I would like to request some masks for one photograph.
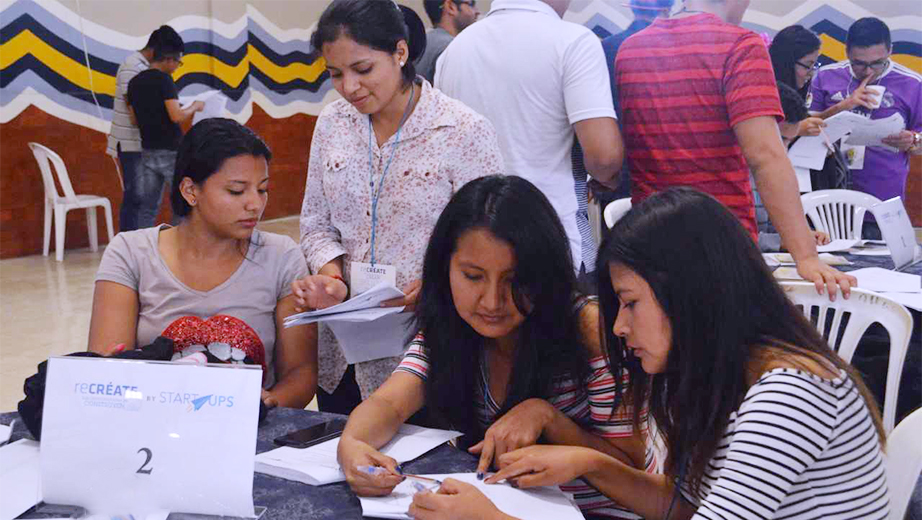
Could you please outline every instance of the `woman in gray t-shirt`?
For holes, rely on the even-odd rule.
[[[298,247],[291,238],[255,230],[267,202],[269,148],[257,135],[230,119],[211,119],[196,124],[180,144],[171,196],[173,213],[183,219],[177,227],[162,226],[118,234],[107,248],[97,274],[89,339],[89,350],[104,353],[146,345],[161,335],[174,340],[175,358],[204,349],[229,362],[249,359],[263,366],[263,401],[267,404],[304,408],[314,396],[317,376],[316,353],[307,346],[316,340],[316,327],[282,328],[283,319],[296,311],[290,283],[306,274],[306,263]]]

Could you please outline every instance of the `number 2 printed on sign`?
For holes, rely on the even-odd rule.
[[[152,458],[152,451],[147,448],[140,448],[137,453],[145,452],[146,456],[146,459],[142,465],[137,471],[136,473],[150,475],[152,471],[152,468],[145,468],[150,462]]]

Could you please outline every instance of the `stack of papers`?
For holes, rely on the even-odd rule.
[[[763,256],[767,265],[771,266],[790,265],[795,265],[792,255],[789,253],[764,253]],[[837,265],[849,265],[852,263],[844,257],[827,253],[821,253],[819,256],[820,261],[828,265],[836,266]]]
[[[517,489],[505,484],[488,485],[477,479],[473,473],[451,474],[425,475],[424,476],[441,480],[452,478],[476,486],[502,513],[524,520],[580,520],[584,518],[580,511],[557,486],[525,489]],[[417,489],[408,478],[396,487],[391,495],[383,497],[359,497],[364,517],[395,519],[413,519],[407,513]]]
[[[905,128],[905,121],[899,113],[884,119],[872,120],[859,114],[851,112],[842,112],[825,120],[826,126],[820,136],[805,136],[798,139],[788,151],[788,155],[794,167],[798,168],[818,170],[822,169],[829,149],[829,144],[844,138],[844,143],[855,146],[877,146],[896,152],[895,148],[883,144],[882,139],[891,135],[897,134]]]
[[[817,246],[817,252],[830,252],[847,251],[855,246],[859,246],[863,243],[861,239],[836,239],[825,245]]]
[[[335,457],[340,439],[336,438],[307,448],[282,447],[256,455],[255,471],[266,474],[311,485],[321,485],[346,480]],[[379,451],[384,454],[393,458],[400,463],[412,460],[441,445],[462,435],[459,431],[432,429],[406,424],[401,426],[394,438]]]
[[[386,282],[382,282],[371,289],[352,298],[342,303],[320,310],[304,312],[292,315],[284,319],[285,328],[322,321],[337,321],[357,323],[373,321],[385,316],[401,312],[404,307],[380,307],[381,303],[396,298],[406,296],[400,290]]]
[[[408,313],[402,313],[405,307],[380,307],[383,302],[396,298],[405,297],[404,293],[385,280],[374,287],[340,304],[324,309],[295,314],[283,320],[285,329],[292,326],[324,321],[333,332],[348,363],[354,364],[376,359],[398,356],[404,352],[410,332],[409,321],[413,316]]]
[[[40,451],[39,442],[23,439],[0,448],[0,520],[7,520],[15,518],[38,503],[42,501],[41,484]]]

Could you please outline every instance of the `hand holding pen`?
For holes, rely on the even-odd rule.
[[[442,481],[432,478],[413,474],[403,473],[399,465],[397,467],[398,474],[394,474],[386,468],[379,466],[360,465],[356,467],[357,471],[371,475],[393,476],[397,476],[403,479],[409,479],[413,481],[412,483],[417,492],[426,491],[430,491],[441,486]]]
[[[359,496],[388,496],[396,486],[404,480],[397,461],[366,444],[345,434],[340,440],[337,457],[348,484],[355,494]],[[359,469],[364,467],[378,468],[371,471]]]

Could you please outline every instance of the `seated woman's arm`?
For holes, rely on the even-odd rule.
[[[138,294],[135,290],[118,283],[110,281],[101,280],[96,282],[95,286],[88,343],[88,350],[103,355],[108,355],[121,350],[130,350],[136,347],[137,326],[139,310]]]
[[[595,421],[592,432],[583,428],[546,400],[534,398],[522,402],[500,418],[485,433],[484,440],[470,448],[470,452],[481,455],[477,471],[482,476],[502,454],[536,443],[540,437],[549,444],[588,447],[609,455],[632,467],[644,468],[644,444],[641,436],[634,433],[631,423],[631,412],[622,402],[612,415],[611,403],[614,399],[615,380],[607,366],[594,369],[589,382],[596,391],[588,398],[592,415],[607,417],[603,422]],[[581,334],[590,358],[597,359],[602,355],[598,329],[598,307],[594,302],[583,306],[579,319]],[[598,392],[603,387],[606,391]]]
[[[338,446],[337,457],[347,482],[356,494],[362,496],[381,496],[389,494],[402,479],[397,463],[394,459],[381,453],[377,450],[391,440],[401,425],[425,404],[425,383],[421,378],[403,371],[395,371],[371,396],[356,407],[350,416]],[[358,466],[382,466],[391,472],[387,475],[373,475],[357,470]]]
[[[279,406],[297,408],[305,408],[313,398],[316,391],[318,373],[317,324],[304,325],[288,328],[284,328],[284,319],[295,313],[296,296],[291,294],[279,300],[276,309],[276,320],[275,369],[278,381],[269,391],[264,391],[263,400],[267,406]]]

